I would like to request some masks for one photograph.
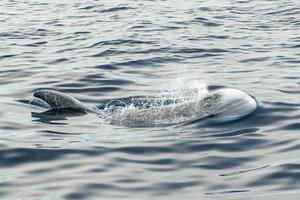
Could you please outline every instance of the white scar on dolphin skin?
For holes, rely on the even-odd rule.
[[[121,102],[122,106],[109,106],[102,110],[98,109],[97,107],[91,108],[73,97],[64,93],[52,90],[40,90],[34,93],[34,96],[44,101],[51,106],[52,109],[73,109],[95,113],[100,117],[105,119],[110,122],[126,125],[163,125],[174,124],[194,120],[201,119],[212,116],[213,121],[219,123],[234,121],[248,115],[257,109],[257,105],[256,100],[246,93],[236,89],[224,88],[226,89],[220,89],[212,92],[208,92],[205,96],[195,98],[195,97],[177,101],[173,99],[173,103],[165,104],[151,104],[148,106],[139,107],[134,105],[134,103],[126,104]],[[156,97],[154,100],[163,102],[162,98]],[[146,99],[142,101],[152,100],[153,101],[153,98]]]

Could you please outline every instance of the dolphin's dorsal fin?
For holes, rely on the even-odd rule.
[[[90,109],[89,107],[81,102],[75,98],[69,95],[65,94],[64,93],[52,90],[39,90],[33,93],[34,97],[41,99],[46,102],[50,105],[52,109],[73,109],[78,110],[89,111]]]

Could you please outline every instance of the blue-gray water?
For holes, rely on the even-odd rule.
[[[298,0],[270,1],[249,0],[203,1],[107,1],[59,1],[41,0],[37,1],[1,0],[0,7],[0,189],[0,199],[120,199],[298,199],[300,186],[300,41],[300,5]],[[161,90],[180,86],[191,81],[198,81],[212,87],[223,86],[243,90],[256,98],[259,108],[252,115],[234,122],[210,126],[202,126],[196,122],[182,126],[131,128],[104,123],[96,115],[39,117],[41,109],[16,102],[17,99],[30,99],[34,91],[43,88],[55,89],[72,95],[91,106],[101,106],[111,99],[134,96],[159,94]]]

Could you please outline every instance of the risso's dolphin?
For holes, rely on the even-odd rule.
[[[210,119],[208,121],[212,123],[223,123],[233,121],[241,118],[253,112],[257,107],[256,100],[244,92],[236,89],[221,89],[207,94],[205,97],[180,100],[176,100],[171,103],[161,104],[144,108],[138,108],[132,105],[117,109],[109,110],[109,115],[102,115],[109,118],[110,121],[120,124],[133,126],[140,125],[167,125],[176,124],[184,122],[188,122],[201,119]]]
[[[69,109],[95,113],[100,117],[112,123],[133,126],[143,126],[168,125],[202,119],[210,118],[210,121],[221,123],[233,121],[248,115],[257,109],[257,105],[256,100],[245,92],[235,89],[226,88],[209,92],[204,96],[199,97],[195,96],[191,97],[177,99],[175,98],[167,99],[159,97],[147,97],[139,98],[137,97],[111,101],[116,103],[108,103],[103,110],[96,107],[90,107],[71,96],[64,93],[52,90],[41,90],[34,92],[33,96],[44,102],[52,109],[58,110],[61,109]]]

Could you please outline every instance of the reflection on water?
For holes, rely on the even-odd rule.
[[[0,195],[1,199],[100,199],[128,198],[133,199],[164,199],[168,198],[187,199],[246,199],[296,199],[299,193],[300,181],[298,152],[300,148],[299,135],[300,100],[299,51],[300,10],[297,0],[278,1],[199,1],[96,1],[84,2],[80,1],[64,2],[46,0],[33,2],[3,0],[0,6],[1,15],[0,80]],[[259,108],[251,115],[234,122],[203,126],[199,121],[167,127],[125,127],[110,124],[93,114],[55,111],[41,113],[41,108],[14,101],[18,99],[30,99],[33,92],[39,89],[56,89],[74,96],[88,105],[103,108],[110,100],[125,97],[160,95],[161,90],[179,89],[195,80],[208,84],[210,89],[225,87],[236,88],[255,96]]]

